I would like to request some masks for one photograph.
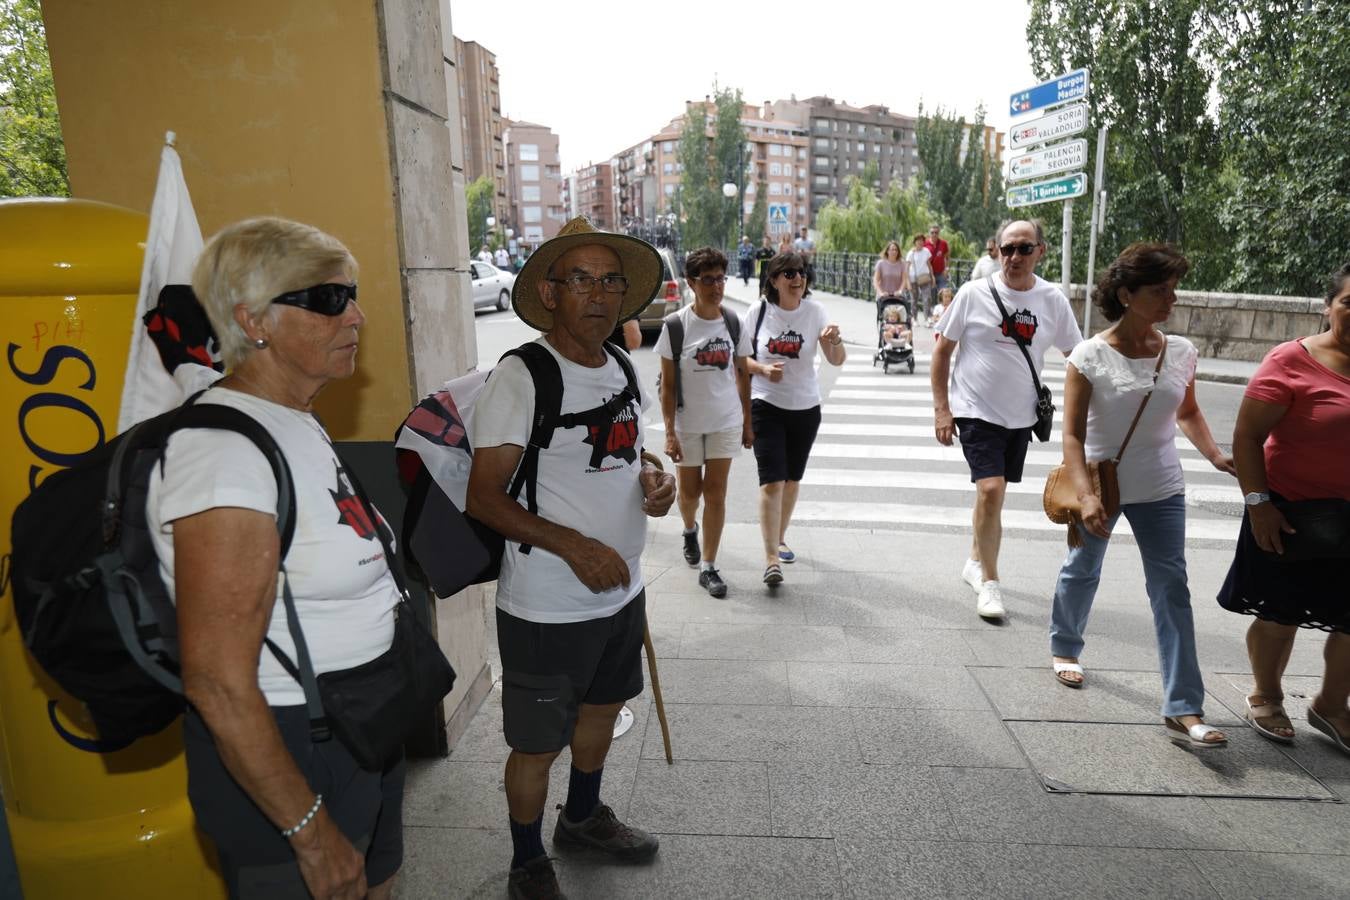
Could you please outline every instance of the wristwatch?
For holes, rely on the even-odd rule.
[[[1243,499],[1246,506],[1251,507],[1259,505],[1270,501],[1270,494],[1267,492],[1252,492],[1246,494]]]

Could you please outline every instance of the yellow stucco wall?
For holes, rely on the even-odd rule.
[[[371,0],[241,0],[173,3],[162,0],[43,0],[73,195],[149,212],[164,132],[175,131],[187,183],[205,237],[234,220],[260,214],[280,215],[318,226],[345,241],[360,263],[361,303],[368,317],[356,376],[329,386],[316,405],[335,439],[387,440],[412,403],[396,225],[377,10]]]

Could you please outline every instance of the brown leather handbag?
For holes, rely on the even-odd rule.
[[[1070,547],[1082,547],[1081,524],[1081,507],[1076,488],[1066,466],[1062,464],[1051,469],[1046,478],[1043,494],[1043,508],[1051,522],[1067,525],[1067,540]],[[1094,494],[1100,499],[1108,517],[1115,516],[1119,511],[1120,504],[1117,468],[1155,387],[1165,356],[1167,338],[1164,334],[1164,344],[1153,373],[1153,385],[1143,398],[1117,454],[1111,459],[1086,463]]]

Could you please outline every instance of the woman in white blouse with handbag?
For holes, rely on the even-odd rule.
[[[1129,246],[1099,277],[1091,298],[1113,326],[1078,345],[1070,355],[1065,380],[1064,466],[1081,503],[1081,520],[1075,527],[1082,544],[1071,548],[1058,576],[1050,624],[1050,641],[1056,678],[1067,687],[1081,688],[1085,680],[1079,657],[1110,534],[1121,512],[1129,521],[1143,562],[1157,640],[1164,696],[1162,711],[1167,737],[1196,749],[1224,746],[1227,736],[1203,722],[1204,687],[1197,659],[1184,552],[1185,532],[1184,479],[1174,438],[1177,426],[1215,468],[1235,475],[1232,461],[1216,444],[1195,397],[1196,348],[1184,337],[1163,335],[1156,326],[1167,320],[1176,299],[1175,288],[1190,264],[1172,245],[1140,242]],[[1086,463],[1118,457],[1119,510],[1112,516],[1094,492]],[[1119,453],[1133,424],[1125,452]]]

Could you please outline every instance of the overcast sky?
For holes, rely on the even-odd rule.
[[[921,100],[926,108],[942,106],[969,117],[983,101],[989,124],[1007,131],[1009,94],[1035,84],[1025,40],[1027,6],[1017,0],[941,0],[937,2],[884,4],[871,0],[818,0],[814,2],[746,3],[735,0],[571,0],[520,0],[509,5],[470,0],[450,0],[454,35],[480,43],[496,55],[501,81],[502,114],[550,126],[559,137],[564,172],[604,159],[652,134],[684,110],[684,101],[709,94],[714,81],[741,90],[747,103],[823,94],[856,106],[880,103],[899,113],[915,115]]]

